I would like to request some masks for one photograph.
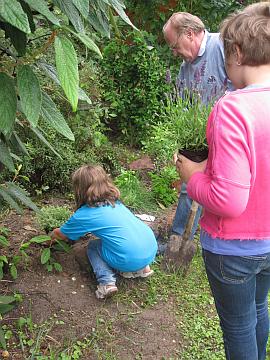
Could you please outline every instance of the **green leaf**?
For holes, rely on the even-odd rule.
[[[9,194],[10,195],[19,200],[26,206],[30,208],[36,212],[39,212],[39,210],[29,197],[26,191],[21,188],[13,183],[11,182],[6,182],[6,189]]]
[[[27,242],[23,243],[20,247],[20,251],[25,249],[29,248],[30,242]]]
[[[16,50],[19,56],[21,56],[25,55],[26,49],[27,38],[25,33],[11,25],[7,23],[4,24],[4,25],[6,37],[10,38],[12,44]]]
[[[74,27],[76,31],[81,32],[85,31],[84,30],[83,22],[82,21],[79,13],[75,6],[73,4],[71,0],[53,0],[53,3],[60,8],[60,9],[68,18]]]
[[[60,37],[57,36],[55,39],[55,53],[56,65],[57,71],[61,85],[68,99],[72,106],[73,111],[76,111],[78,102],[79,75],[78,68],[78,64],[77,55],[72,43],[68,38],[62,36]]]
[[[1,263],[4,263],[8,264],[8,260],[6,256],[4,255],[0,255],[0,259]]]
[[[9,241],[7,240],[5,236],[1,235],[0,236],[0,244],[1,246],[5,246],[6,247],[10,245]]]
[[[138,30],[132,23],[129,18],[126,14],[124,10],[125,9],[125,5],[117,0],[102,0],[106,3],[114,8],[114,9],[118,14],[127,24],[131,26],[136,30]]]
[[[86,18],[87,18],[89,11],[89,0],[72,0],[73,3],[80,12],[83,17]]]
[[[0,345],[5,351],[6,349],[6,344],[5,335],[3,330],[1,326],[0,327]]]
[[[2,72],[0,74],[0,85],[1,83],[0,90],[0,129],[6,136],[11,130],[15,121],[17,104],[17,99],[13,79],[6,74]]]
[[[57,244],[54,245],[53,248],[59,251],[60,251],[64,250],[67,254],[70,250],[70,245],[69,245],[64,241],[60,240],[56,240]]]
[[[31,238],[29,242],[32,243],[40,243],[47,242],[51,240],[51,237],[47,235],[38,235],[40,236],[36,236],[32,238]]]
[[[25,13],[27,14],[28,20],[30,27],[31,32],[34,33],[36,29],[36,28],[33,17],[32,11],[28,4],[26,4],[26,2],[22,0],[19,0],[20,3]]]
[[[13,279],[17,279],[18,275],[16,266],[13,264],[10,266],[10,273]]]
[[[95,52],[102,58],[103,58],[101,53],[98,47],[91,38],[89,38],[86,34],[82,33],[77,33],[73,31],[70,27],[63,27],[66,29],[79,39],[88,49]]]
[[[57,108],[55,104],[52,100],[49,95],[44,92],[42,92],[42,99],[41,114],[45,121],[47,121],[51,126],[55,128],[55,130],[70,140],[74,141],[74,136],[71,130],[65,120],[63,116]]]
[[[15,200],[7,193],[6,188],[5,186],[1,185],[0,186],[0,196],[7,202],[9,206],[13,208],[20,214],[22,214],[22,210]]]
[[[108,38],[110,38],[110,26],[109,19],[106,15],[106,13],[100,11],[100,9],[95,9],[91,10],[88,16],[88,21],[94,29],[102,34]]]
[[[43,265],[48,262],[49,258],[50,260],[51,252],[49,248],[46,248],[42,250],[41,257],[41,264],[43,264]]]
[[[19,95],[20,95],[20,103],[23,111],[29,121],[33,126],[37,125],[40,112],[42,99],[40,85],[37,77],[29,65],[23,65],[18,67],[17,79]]]
[[[62,267],[61,264],[60,264],[56,262],[54,263],[53,264],[53,265],[56,271],[61,272],[62,271]]]
[[[0,296],[0,304],[9,304],[15,301],[16,300],[14,296],[8,296],[4,295],[6,296]]]
[[[48,272],[51,272],[53,270],[53,266],[50,264],[46,264],[46,268]]]
[[[61,155],[57,152],[55,150],[52,146],[46,139],[40,131],[40,129],[32,127],[30,127],[30,128],[43,143],[58,157],[61,159],[62,159]]]
[[[60,24],[59,20],[49,9],[47,5],[47,1],[41,0],[24,0],[31,8],[37,11],[45,17],[52,23],[55,25],[59,26]]]
[[[0,304],[0,314],[4,314],[10,311],[14,308],[15,305],[11,304],[3,305]]]
[[[39,61],[37,64],[39,68],[43,70],[47,76],[49,76],[56,84],[60,85],[60,82],[57,75],[56,69],[51,65],[42,61]],[[93,104],[91,100],[84,91],[83,89],[79,88],[78,91],[78,96],[79,100],[85,101],[89,104]]]
[[[6,166],[10,171],[15,171],[15,169],[13,161],[11,156],[10,151],[6,146],[4,142],[1,139],[0,141],[0,162]]]
[[[31,33],[27,15],[23,10],[21,5],[18,1],[14,0],[0,0],[0,15],[4,20],[20,30],[28,34]]]
[[[14,148],[19,152],[25,153],[24,154],[29,156],[28,150],[27,149],[24,144],[20,139],[16,132],[14,131],[13,131],[11,136],[10,141],[13,147]]]

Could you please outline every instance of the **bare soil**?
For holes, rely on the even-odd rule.
[[[105,353],[112,353],[118,359],[140,359],[151,360],[180,358],[179,354],[183,345],[175,317],[176,310],[173,299],[150,307],[145,308],[133,301],[128,306],[126,302],[117,301],[113,298],[104,301],[96,299],[95,295],[96,281],[84,257],[83,253],[87,240],[81,240],[79,244],[72,249],[70,253],[54,253],[55,258],[63,266],[63,271],[49,273],[40,262],[40,245],[35,245],[31,248],[30,261],[27,265],[20,264],[18,271],[18,278],[14,281],[7,274],[0,283],[0,295],[6,295],[16,291],[22,294],[23,300],[15,309],[4,315],[2,324],[12,325],[17,318],[31,316],[33,323],[41,324],[51,318],[62,320],[57,326],[55,321],[53,326],[43,339],[41,349],[43,355],[49,354],[49,347],[62,347],[92,334],[96,334],[99,350],[90,347],[84,351],[84,355],[79,359],[105,359]],[[0,226],[4,226],[10,229],[10,234],[9,238],[11,245],[8,249],[9,255],[16,254],[21,243],[30,239],[34,236],[42,233],[35,219],[33,212],[26,210],[23,215],[19,215],[12,211],[0,222]],[[155,230],[166,232],[171,225],[174,209],[171,209],[160,217],[154,224]],[[16,360],[27,359],[22,349],[15,344],[9,347],[10,358]],[[141,286],[141,280],[122,280],[118,286],[137,287],[139,291],[145,291],[145,287]],[[63,204],[63,200],[55,200],[54,204]],[[18,339],[13,340],[18,344]]]

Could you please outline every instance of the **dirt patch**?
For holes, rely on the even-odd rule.
[[[101,354],[105,352],[113,354],[119,359],[160,359],[177,357],[181,348],[182,339],[176,325],[174,303],[172,298],[165,304],[159,304],[146,309],[132,301],[128,306],[111,299],[104,301],[97,300],[95,296],[96,281],[87,263],[85,263],[84,250],[87,240],[82,240],[79,246],[73,248],[70,253],[54,253],[55,259],[62,265],[63,271],[48,273],[40,261],[40,245],[33,245],[29,251],[29,258],[26,264],[21,263],[18,268],[18,278],[14,281],[7,274],[1,282],[1,295],[17,292],[21,293],[24,301],[12,311],[4,315],[3,324],[11,325],[19,317],[31,317],[33,323],[41,324],[53,318],[53,325],[44,337],[41,348],[44,355],[48,354],[50,345],[60,347],[73,341],[87,337],[92,334],[95,339],[95,349],[89,347],[80,359],[103,359]],[[10,211],[7,217],[0,222],[0,226],[4,226],[10,229],[9,238],[11,245],[7,250],[9,256],[17,254],[21,243],[28,240],[41,232],[31,211],[25,211],[22,216]],[[156,232],[165,234],[173,218],[174,209],[170,209],[167,213],[163,215],[152,225]],[[12,359],[24,359],[25,355],[21,348],[13,346],[9,349]],[[140,287],[139,280],[122,280],[131,287]]]

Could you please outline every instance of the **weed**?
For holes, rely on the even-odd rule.
[[[37,215],[37,219],[40,226],[47,233],[58,227],[59,227],[65,223],[71,215],[71,210],[66,206],[44,206]]]
[[[158,203],[160,203],[164,206],[167,207],[176,202],[177,198],[177,191],[173,188],[172,187],[172,182],[177,179],[179,178],[179,176],[176,171],[175,167],[169,166],[167,166],[161,170],[159,174],[151,173],[150,172],[150,176],[152,181],[152,192],[154,196]]]
[[[130,170],[124,170],[119,176],[115,178],[114,183],[119,189],[121,193],[121,198],[124,204],[134,210],[147,211],[153,211],[157,210],[157,206],[155,205],[155,201],[152,194],[147,189],[140,180],[134,171]]]

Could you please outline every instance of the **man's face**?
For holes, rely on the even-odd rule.
[[[194,61],[197,56],[198,50],[194,48],[196,47],[196,43],[194,42],[194,38],[195,34],[190,31],[186,33],[180,35],[170,26],[166,29],[165,38],[167,43],[173,53],[174,56],[182,57],[185,61],[190,62]]]

